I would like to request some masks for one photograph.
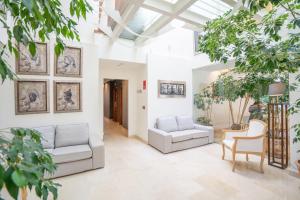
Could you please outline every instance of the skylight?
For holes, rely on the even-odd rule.
[[[169,3],[175,4],[179,1],[177,0],[162,0],[165,1]]]
[[[134,32],[138,34],[140,34],[144,32],[144,30],[151,26],[161,15],[161,14],[155,12],[144,8],[139,8],[132,20],[129,22],[127,26]],[[132,33],[127,30],[125,30],[121,33],[120,37],[126,39],[134,40],[138,37],[136,35]]]
[[[193,4],[188,10],[189,10],[195,13],[200,14],[207,17],[211,19],[213,19],[223,14],[231,9],[232,9],[232,7],[220,0],[199,0]]]

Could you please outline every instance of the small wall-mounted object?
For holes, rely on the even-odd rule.
[[[142,92],[142,89],[138,89],[137,92],[139,94],[143,93]]]
[[[184,81],[167,81],[159,80],[158,83],[158,97],[163,98],[185,98],[186,96],[186,82]]]
[[[145,80],[143,80],[143,90],[146,90],[147,88],[147,81]]]

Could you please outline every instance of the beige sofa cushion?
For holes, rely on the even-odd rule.
[[[92,156],[92,151],[89,146],[90,145],[78,145],[74,146],[62,147],[54,149],[51,153],[53,156],[54,162],[57,164],[63,163],[76,161],[91,158]]]
[[[171,134],[172,136],[172,141],[173,143],[180,142],[192,139],[200,138],[204,137],[208,137],[209,133],[205,131],[201,131],[196,129],[191,129],[193,130],[188,130],[172,132]]]
[[[157,128],[166,132],[168,132],[177,131],[178,129],[177,121],[176,120],[175,116],[170,116],[172,117],[161,117],[157,119]]]
[[[42,139],[42,144],[43,148],[48,149],[53,149],[54,147],[55,131],[55,126],[41,126],[43,127],[38,127],[32,128],[35,130],[41,133]]]
[[[187,130],[194,129],[194,123],[192,117],[188,116],[177,116],[176,118],[178,126],[178,130],[183,131],[183,130]]]
[[[55,148],[69,146],[77,145],[81,145],[88,144],[89,140],[89,131],[88,124],[82,123],[84,124],[75,124],[63,125],[59,125],[56,127],[55,144]]]

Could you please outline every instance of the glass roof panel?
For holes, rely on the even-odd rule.
[[[151,26],[161,15],[161,14],[155,12],[144,8],[139,8],[132,20],[129,22],[127,26],[134,32],[138,34],[140,34],[144,32],[144,30]],[[125,30],[121,33],[120,37],[126,39],[134,40],[138,37],[136,35],[124,29]]]
[[[192,12],[200,14],[209,18],[213,19],[223,14],[233,8],[221,0],[199,0],[193,4],[188,10],[192,11]]]
[[[178,1],[179,0],[162,0],[173,4],[176,4]]]

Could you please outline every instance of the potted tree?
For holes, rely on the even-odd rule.
[[[50,154],[43,149],[41,142],[42,139],[40,133],[34,130],[19,128],[1,131],[0,144],[0,190],[6,189],[11,197],[16,200],[17,200],[20,195],[22,200],[27,200],[27,190],[35,189],[36,196],[47,200],[49,193],[52,193],[53,199],[57,199],[57,188],[60,184],[55,183],[51,180],[46,179],[44,175],[51,174],[55,171],[56,167]]]

